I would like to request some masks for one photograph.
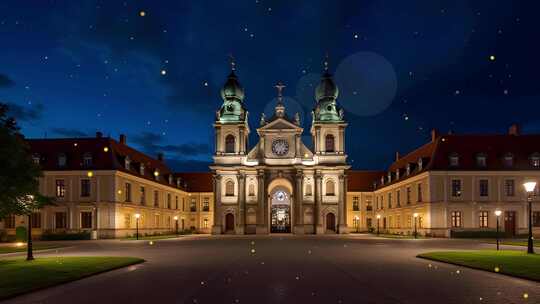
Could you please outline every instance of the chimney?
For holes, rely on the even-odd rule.
[[[520,126],[517,124],[513,124],[509,127],[508,132],[509,133],[507,134],[516,136],[520,135]]]
[[[157,159],[162,162],[163,162],[164,158],[164,154],[161,152],[160,151],[157,155]]]
[[[435,142],[436,140],[439,135],[437,130],[436,129],[432,129],[431,132],[431,138],[432,142]]]
[[[96,131],[96,138],[102,138],[103,134],[103,133],[98,131],[97,133]]]
[[[119,141],[120,143],[125,145],[126,143],[126,135],[124,134],[120,134],[119,139]]]
[[[396,151],[395,154],[395,161],[397,161],[401,158],[400,157],[399,151]]]

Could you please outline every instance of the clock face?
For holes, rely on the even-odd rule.
[[[285,197],[285,193],[283,191],[279,191],[278,193],[277,191],[276,197],[278,201],[284,201],[286,196]]]
[[[287,154],[289,149],[289,145],[287,141],[283,139],[276,139],[278,140],[274,140],[272,144],[272,151],[275,155],[279,156],[283,156]]]

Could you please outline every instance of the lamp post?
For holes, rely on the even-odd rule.
[[[530,254],[534,254],[534,248],[532,230],[532,195],[534,190],[536,186],[536,182],[532,181],[530,181],[523,184],[527,193],[528,209],[528,220],[529,218],[528,227],[528,238],[527,253]]]
[[[359,217],[357,216],[355,216],[355,219],[356,233],[360,232],[359,231]]]
[[[136,222],[136,240],[140,239],[139,238],[139,222],[140,214],[138,213],[135,214]]]
[[[414,219],[414,238],[417,239],[417,223],[418,213],[414,213],[413,215]]]
[[[382,215],[378,214],[376,215],[377,221],[377,237],[379,234],[380,220],[381,216]]]
[[[175,232],[178,237],[178,216],[174,216],[175,224]]]
[[[499,250],[499,246],[500,240],[499,236],[500,226],[500,216],[502,213],[502,211],[500,210],[496,210],[495,212],[497,224],[496,229],[496,245],[497,251]]]

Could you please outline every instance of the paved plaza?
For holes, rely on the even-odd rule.
[[[411,240],[384,239],[365,235],[331,236],[308,236],[274,235],[269,236],[188,236],[177,239],[153,241],[125,241],[115,240],[74,242],[67,248],[36,254],[37,257],[47,255],[58,256],[60,263],[62,257],[73,255],[128,256],[145,258],[147,262],[14,298],[4,303],[93,303],[339,303],[540,303],[540,284],[534,282],[492,273],[415,258],[418,253],[436,250],[457,249],[486,249],[494,246],[468,240],[431,239]],[[526,292],[529,299],[522,298]]]

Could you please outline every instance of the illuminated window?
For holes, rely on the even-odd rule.
[[[202,211],[207,212],[209,211],[209,198],[207,197],[205,197],[203,198]]]
[[[540,154],[538,153],[534,153],[534,154],[530,156],[530,162],[531,166],[535,168],[539,168],[540,166]]]
[[[196,200],[197,199],[192,198],[190,205],[190,210],[191,212],[195,212],[197,211]]]
[[[488,211],[480,211],[479,214],[479,227],[482,228],[487,228],[488,226],[488,215],[489,215]]]
[[[451,213],[451,217],[452,227],[457,228],[458,228],[462,226],[462,219],[461,212],[459,211],[454,211]]]
[[[205,218],[203,221],[203,228],[208,228],[208,219]]]
[[[65,180],[61,179],[57,179],[56,182],[56,197],[61,198],[65,197],[65,190],[66,192],[65,184]]]
[[[359,203],[359,197],[357,196],[353,196],[353,200],[352,205],[353,211],[358,211],[360,210]]]

